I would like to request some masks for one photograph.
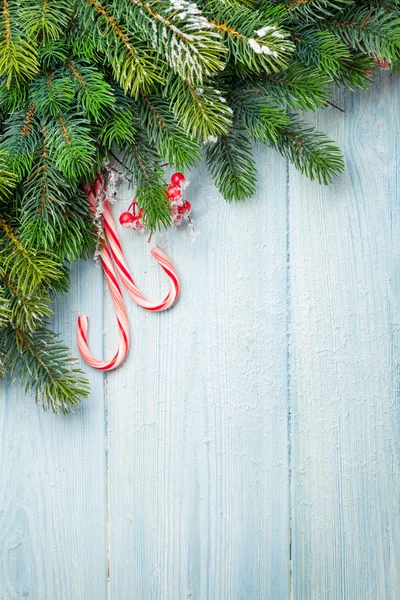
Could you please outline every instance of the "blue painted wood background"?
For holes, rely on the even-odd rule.
[[[156,237],[178,268],[183,283],[181,300],[172,311],[160,315],[143,312],[128,299],[133,349],[121,369],[106,376],[88,369],[92,388],[91,398],[71,417],[47,415],[15,386],[0,389],[0,599],[10,600],[398,600],[400,592],[399,439],[400,202],[398,197],[400,101],[399,79],[383,72],[372,90],[353,94],[337,92],[333,99],[347,114],[330,109],[308,117],[341,144],[347,160],[347,173],[328,188],[309,182],[272,151],[260,146],[256,149],[259,172],[258,193],[250,202],[227,205],[213,187],[203,166],[192,174],[189,195],[199,236],[175,230]],[[74,350],[77,314],[89,314],[91,347],[108,355],[115,349],[115,320],[100,272],[90,262],[74,266],[71,293],[58,301],[55,326]],[[150,257],[145,238],[125,230],[121,234],[132,272],[145,293],[161,298],[167,283]],[[121,187],[118,211],[125,209],[132,192]]]

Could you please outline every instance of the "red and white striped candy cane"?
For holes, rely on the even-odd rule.
[[[122,363],[126,356],[129,348],[129,326],[126,308],[120,287],[117,280],[109,250],[106,246],[101,254],[101,262],[106,278],[116,313],[119,333],[119,345],[116,353],[111,360],[99,360],[95,358],[89,350],[87,337],[88,325],[88,316],[78,316],[77,338],[78,348],[83,359],[91,366],[96,369],[106,371],[111,370],[117,367]]]
[[[153,248],[151,252],[170,280],[170,288],[168,294],[162,302],[151,302],[144,297],[138,289],[128,269],[120,242],[109,202],[104,199],[102,221],[106,234],[108,245],[104,246],[100,258],[116,313],[119,331],[119,347],[113,358],[107,361],[96,360],[89,350],[87,338],[88,322],[88,316],[80,316],[78,320],[77,339],[79,351],[85,361],[91,366],[99,370],[112,370],[121,364],[125,358],[129,348],[129,326],[125,304],[112,261],[113,257],[119,275],[124,286],[134,301],[140,306],[151,311],[162,311],[171,307],[179,295],[180,285],[178,276],[174,267],[162,250],[158,247]],[[101,176],[99,176],[92,187],[86,190],[89,201],[94,211],[96,211],[96,196],[103,194],[105,199],[105,193]]]
[[[87,337],[88,325],[88,316],[79,316],[78,320],[77,335],[77,342],[79,351],[84,360],[91,366],[96,369],[106,371],[111,370],[117,367],[122,363],[126,356],[129,348],[129,326],[126,308],[123,297],[113,265],[111,255],[107,246],[105,245],[100,255],[101,262],[106,278],[116,313],[119,333],[119,345],[116,353],[111,360],[99,360],[95,358],[89,350]],[[103,183],[100,176],[91,189],[87,191],[88,198],[93,209],[96,210],[96,205],[95,201],[96,197],[101,191]]]
[[[180,285],[178,276],[176,270],[166,255],[158,246],[152,249],[151,253],[160,265],[170,280],[170,287],[167,296],[160,302],[152,302],[145,298],[136,285],[128,269],[119,238],[109,202],[105,200],[104,205],[103,220],[104,226],[111,253],[118,273],[123,285],[131,297],[138,305],[147,310],[154,311],[162,311],[171,307],[174,303],[179,295]]]

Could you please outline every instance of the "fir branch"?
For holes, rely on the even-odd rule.
[[[127,24],[134,33],[140,33],[149,44],[162,55],[171,68],[184,79],[193,84],[201,84],[204,79],[223,69],[226,55],[226,50],[216,29],[214,24],[207,20],[196,5],[186,0],[155,0],[150,4],[144,0],[118,0],[118,6],[123,12],[127,20]]]
[[[58,69],[61,65],[66,63],[70,55],[71,49],[70,45],[62,38],[58,40],[53,40],[39,46],[38,51],[38,57],[42,70],[53,69]]]
[[[74,99],[75,92],[70,78],[65,76],[63,72],[59,70],[54,72],[50,68],[46,72],[36,78],[31,84],[29,89],[31,99],[37,111],[42,117],[63,115],[70,107]]]
[[[350,51],[343,42],[336,37],[333,32],[319,30],[315,25],[305,25],[296,30],[296,57],[303,63],[308,66],[313,66],[320,72],[324,73],[334,82],[353,89],[360,87],[368,87],[370,83],[369,71],[373,68],[374,61],[368,55],[361,53],[356,54]]]
[[[72,14],[72,8],[71,3],[67,0],[42,0],[33,4],[22,5],[19,15],[21,22],[22,28],[28,39],[44,43],[57,40],[64,36],[66,28],[69,26],[69,21]]]
[[[59,336],[46,328],[41,327],[31,334],[19,329],[8,328],[0,352],[0,360],[6,364],[9,376],[20,378],[25,384],[25,391],[34,390],[37,403],[45,409],[51,408],[55,413],[67,413],[78,405],[80,400],[87,397],[89,393],[89,384],[83,372],[78,368],[74,367],[76,360],[71,358],[68,350],[59,340]]]
[[[187,135],[183,129],[176,122],[167,102],[163,99],[155,96],[148,96],[142,92],[138,105],[138,111],[139,117],[143,125],[146,129],[150,143],[155,145],[162,159],[167,161],[169,166],[174,166],[178,169],[183,169],[193,165],[200,160],[200,152],[198,143]]]
[[[335,11],[341,10],[348,5],[352,4],[354,0],[288,0],[290,1],[285,5],[292,15],[297,17],[301,15],[309,19],[320,19],[329,17]]]
[[[387,60],[391,63],[397,62],[400,58],[400,19],[395,19],[383,9],[373,10],[368,6],[362,6],[358,7],[352,7],[335,15],[323,22],[318,24],[321,29],[327,29],[335,34],[343,41],[345,45],[359,52],[365,52],[383,61]]]
[[[93,38],[93,46],[100,52],[104,53],[112,68],[114,76],[126,93],[130,93],[134,97],[138,97],[140,90],[148,92],[162,82],[161,70],[154,51],[141,42],[129,36],[124,27],[110,11],[105,1],[102,5],[98,0],[87,0],[87,4],[83,8],[82,16],[88,13],[94,20],[97,26],[93,28],[93,24],[89,18],[89,25],[85,32],[87,36]]]
[[[296,109],[307,110],[326,107],[326,103],[327,87],[331,80],[326,74],[313,67],[306,67],[298,61],[292,61],[289,65],[286,71],[274,74],[262,74],[255,76],[237,80],[236,85],[232,85],[232,93],[235,97],[242,95],[249,95],[253,94],[262,97],[269,97],[280,104]]]
[[[0,143],[0,150],[6,154],[8,158],[8,163],[10,168],[20,181],[29,173],[32,167],[34,154],[40,137],[40,124],[35,113],[35,105],[32,103],[22,110],[11,114],[5,121],[3,127],[3,134]]]
[[[223,3],[218,0],[212,0],[205,5],[205,11],[214,27],[224,39],[229,51],[229,58],[234,61],[236,70],[250,71],[254,73],[263,72],[273,72],[283,69],[287,66],[288,60],[294,49],[293,43],[289,40],[289,34],[280,26],[283,16],[282,7],[270,7],[267,16],[262,12],[244,6],[232,5],[228,2]]]
[[[121,151],[127,146],[133,143],[137,130],[137,115],[133,114],[136,108],[136,104],[134,100],[125,96],[120,87],[114,87],[114,103],[112,108],[109,112],[106,119],[104,119],[98,129],[98,134],[104,147],[109,150],[115,145]]]
[[[208,167],[215,184],[225,199],[232,201],[233,199],[242,200],[253,195],[256,188],[256,168],[252,153],[251,146],[246,136],[238,130],[232,130],[229,134],[220,136],[217,141],[207,144],[206,149],[206,157]]]
[[[3,274],[6,273],[10,280],[14,282],[23,295],[30,295],[40,286],[56,286],[59,291],[61,291],[60,283],[65,290],[65,286],[61,283],[65,278],[65,271],[63,271],[59,262],[47,252],[47,254],[33,249],[26,248],[21,242],[17,234],[10,226],[3,217],[0,217],[0,269]]]
[[[28,102],[28,86],[15,86],[7,87],[6,82],[6,78],[4,75],[0,80],[0,110],[3,114],[19,112]]]
[[[111,85],[105,81],[104,75],[93,66],[82,61],[76,61],[68,60],[66,64],[74,81],[77,98],[78,109],[81,109],[87,118],[93,118],[96,123],[101,119],[108,116],[107,111],[112,110],[115,100]]]
[[[133,143],[127,147],[124,153],[122,162],[131,178],[131,182],[137,185],[136,197],[139,207],[143,208],[143,214],[146,226],[151,231],[159,229],[163,226],[167,227],[171,224],[170,203],[165,192],[166,186],[165,173],[160,163],[160,157],[155,149],[150,143],[144,131],[138,130],[137,134]]]
[[[26,180],[23,193],[20,219],[21,229],[21,242],[29,247],[42,249],[46,252],[55,252],[61,261],[67,260],[71,262],[77,259],[81,252],[85,253],[89,249],[95,247],[95,239],[89,219],[89,206],[86,197],[67,182],[56,167],[46,142],[47,137],[43,136],[42,143],[36,154],[34,167],[32,173]]]
[[[221,91],[208,85],[201,87],[197,87],[177,77],[173,77],[169,82],[164,91],[164,97],[169,100],[171,110],[174,114],[177,121],[189,137],[196,137],[200,140],[206,140],[211,136],[227,133],[231,124],[232,114],[232,110],[227,104],[226,99]]]
[[[299,27],[296,31],[296,56],[308,66],[314,65],[332,78],[342,69],[341,65],[344,58],[348,59],[350,55],[349,49],[331,33],[326,31],[321,31],[314,25],[306,25]]]
[[[28,295],[21,292],[15,284],[11,281],[7,275],[3,273],[0,277],[0,300],[3,304],[4,313],[2,321],[0,311],[0,327],[10,323],[15,327],[27,332],[34,332],[36,328],[40,326],[43,320],[50,317],[53,313],[50,307],[50,300],[46,288],[40,289],[36,289],[34,293]]]
[[[369,88],[373,82],[372,74],[376,67],[376,61],[374,58],[362,53],[358,53],[352,52],[349,58],[343,57],[341,64],[341,69],[334,75],[333,80],[336,85],[345,87],[350,90],[354,90],[358,88]]]
[[[47,140],[47,144],[53,155],[54,162],[57,167],[65,176],[68,180],[75,183],[81,178],[89,177],[93,173],[95,149],[91,134],[89,121],[83,118],[78,114],[70,114],[60,115],[47,119],[44,123],[44,129]]]
[[[5,327],[9,324],[11,313],[9,305],[9,300],[7,296],[7,291],[5,285],[0,280],[0,338],[1,336],[1,329]],[[0,359],[0,379],[3,379],[5,375],[2,371],[2,367],[1,358]]]
[[[35,47],[20,36],[17,25],[18,17],[19,3],[15,0],[1,0],[0,5],[0,77],[6,74],[6,86],[9,87],[13,84],[19,86],[34,77],[38,70],[37,52]]]
[[[343,157],[338,147],[333,144],[324,134],[316,131],[310,126],[298,120],[297,115],[289,115],[290,121],[290,125],[280,130],[276,140],[270,139],[269,145],[273,147],[283,156],[289,159],[300,172],[307,175],[312,180],[316,179],[319,183],[327,184],[337,175],[343,172],[344,168],[344,162]]]
[[[4,152],[0,151],[0,200],[3,200],[8,197],[14,188],[16,184],[16,177],[14,173],[9,169],[7,165],[8,161],[8,155]]]
[[[235,113],[241,126],[253,137],[268,143],[271,141],[276,142],[281,134],[282,129],[284,129],[289,125],[290,121],[289,117],[283,109],[276,106],[271,99],[255,94],[251,89],[250,92],[240,95],[236,95],[234,101]]]

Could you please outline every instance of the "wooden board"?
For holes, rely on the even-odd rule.
[[[127,297],[133,347],[123,368],[104,377],[88,368],[92,386],[91,398],[73,415],[66,417],[44,413],[14,385],[0,390],[0,600],[297,600],[397,600],[400,583],[399,458],[399,374],[400,212],[397,186],[399,165],[398,138],[400,98],[398,80],[383,72],[374,90],[332,98],[347,114],[327,110],[309,118],[336,139],[345,150],[348,172],[331,187],[324,189],[302,177],[271,151],[257,147],[259,172],[258,195],[250,202],[226,205],[212,186],[203,164],[191,177],[190,198],[199,235],[177,230],[157,236],[156,241],[173,258],[182,279],[182,296],[174,309],[164,314],[145,313]],[[76,354],[75,329],[77,314],[90,315],[89,343],[98,356],[115,351],[115,320],[99,271],[90,262],[74,267],[71,294],[57,302],[55,326]],[[144,292],[154,299],[166,292],[166,281],[151,257],[145,238],[125,230],[121,234],[131,271]],[[132,193],[122,186],[118,211],[124,210]]]
[[[348,173],[331,187],[321,188],[290,171],[291,353],[292,358],[291,381],[292,419],[291,423],[293,558],[293,598],[299,600],[396,600],[399,596],[400,583],[399,458],[399,301],[400,207],[397,187],[399,163],[398,136],[400,107],[399,82],[384,72],[372,91],[355,95],[339,95],[333,101],[348,112],[342,116],[334,110],[317,117],[316,124],[342,144],[346,157]]]
[[[67,417],[44,412],[31,397],[24,397],[18,385],[3,389],[0,409],[0,600],[7,600],[102,600],[106,598],[106,539],[103,375],[88,369],[92,391],[90,398],[76,413]],[[71,294],[57,301],[54,326],[76,353],[75,338],[76,319],[81,310],[92,317],[91,340],[102,348],[103,297],[103,284],[100,270],[95,270],[90,262],[74,266]]]
[[[194,598],[287,598],[289,580],[286,296],[286,221],[287,207],[285,166],[271,152],[266,166],[264,152],[259,154],[260,176],[258,196],[249,203],[226,205],[212,187],[204,166],[191,175],[190,194],[198,236],[177,230],[156,236],[157,243],[169,253],[182,279],[182,297],[174,309],[167,313],[147,313],[128,300],[133,337],[131,354],[119,373],[108,377],[110,464],[110,498],[111,598]],[[167,282],[149,254],[150,247],[144,238],[127,231],[122,234],[123,243],[135,280],[152,299],[162,298]],[[110,317],[109,330],[113,327],[114,316]]]

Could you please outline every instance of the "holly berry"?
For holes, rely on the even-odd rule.
[[[181,187],[185,181],[185,179],[184,175],[180,172],[176,172],[171,176],[170,180],[172,185],[173,184],[175,186]]]
[[[185,202],[176,206],[176,210],[174,211],[173,212],[180,215],[190,214],[191,210],[191,204],[187,201],[185,201]]]
[[[139,215],[138,217],[134,217],[134,221],[131,227],[137,231],[142,231],[144,227],[143,221]]]
[[[134,221],[135,219],[135,217],[129,212],[124,212],[120,215],[119,219],[120,223],[123,227],[130,227]]]
[[[174,216],[178,214],[179,214],[179,209],[180,205],[175,203],[171,205],[171,215]]]
[[[177,214],[173,216],[172,220],[172,224],[175,226],[179,226],[181,224],[182,220],[182,216],[178,214]]]
[[[167,187],[166,194],[168,198],[168,199],[172,201],[181,198],[181,188],[175,185],[170,185]]]

